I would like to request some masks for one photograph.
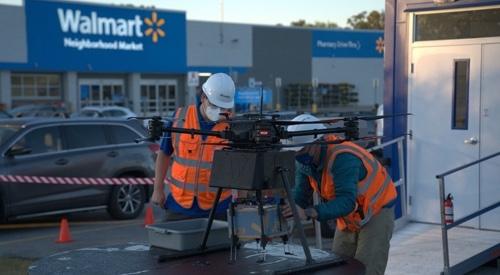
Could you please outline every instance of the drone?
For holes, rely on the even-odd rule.
[[[293,147],[305,146],[311,144],[336,144],[348,141],[356,141],[380,137],[359,137],[359,120],[369,121],[393,117],[402,115],[357,116],[337,117],[314,121],[293,121],[280,119],[279,115],[271,113],[264,114],[261,107],[260,113],[251,113],[232,117],[226,113],[219,114],[226,118],[221,121],[228,125],[223,131],[211,131],[173,127],[172,121],[167,127],[160,116],[136,118],[140,119],[150,119],[148,123],[148,137],[136,140],[136,142],[147,141],[154,142],[159,140],[165,132],[187,134],[192,136],[197,135],[216,136],[225,141],[216,145],[223,145],[221,150],[215,150],[210,178],[210,187],[216,187],[217,192],[199,250],[183,252],[181,256],[192,255],[197,255],[210,252],[207,241],[215,215],[215,210],[220,199],[223,189],[230,189],[254,191],[256,196],[252,203],[232,201],[228,210],[229,230],[231,237],[231,252],[230,257],[232,262],[236,261],[236,253],[240,238],[245,238],[245,230],[239,230],[240,225],[236,223],[249,217],[243,218],[243,213],[254,212],[253,219],[260,223],[257,240],[263,252],[271,237],[281,237],[285,244],[289,233],[283,224],[284,219],[279,210],[279,205],[266,204],[262,191],[280,189],[285,191],[285,198],[291,207],[294,221],[294,227],[298,230],[300,241],[306,257],[306,262],[304,266],[283,271],[283,273],[290,273],[310,270],[338,264],[338,259],[332,259],[318,262],[313,260],[296,208],[292,195],[290,181],[295,175],[295,151],[285,149]],[[307,143],[282,144],[282,141],[298,136],[311,136],[318,137],[327,134],[343,134],[343,138],[332,141],[317,140]],[[287,131],[287,126],[303,124],[323,124],[330,125],[342,121],[344,126],[300,131]],[[274,213],[278,226],[276,231],[266,231],[269,226],[264,226],[266,213]],[[264,253],[261,261],[266,259]]]
[[[149,119],[148,128],[148,137],[136,140],[136,142],[147,141],[154,142],[159,140],[164,132],[181,133],[195,135],[215,136],[227,140],[221,144],[226,146],[226,149],[249,150],[258,151],[276,149],[280,149],[290,147],[304,146],[311,143],[289,144],[282,144],[282,141],[297,136],[307,136],[312,135],[316,137],[325,134],[331,134],[333,133],[344,134],[345,138],[334,142],[339,143],[346,141],[354,141],[378,138],[380,137],[359,137],[359,120],[369,121],[393,117],[398,115],[358,116],[337,117],[315,121],[299,121],[281,120],[277,114],[247,113],[231,119],[227,113],[221,113],[226,119],[217,123],[225,122],[229,125],[225,130],[219,131],[208,131],[196,129],[191,129],[171,127],[166,127],[164,122],[161,117],[157,116],[149,117],[137,117],[137,119]],[[286,131],[287,126],[303,124],[322,124],[331,125],[339,122],[343,122],[343,127],[337,127],[300,131]],[[317,141],[314,143],[323,143]]]

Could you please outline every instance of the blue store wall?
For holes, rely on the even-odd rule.
[[[140,72],[173,73],[186,71],[186,20],[184,12],[173,12],[82,4],[53,1],[26,0],[25,5],[27,40],[28,46],[28,63],[15,66],[15,68],[61,71],[122,72]]]

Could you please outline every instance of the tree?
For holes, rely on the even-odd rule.
[[[379,12],[374,10],[369,13],[366,10],[358,14],[352,16],[347,20],[347,24],[354,29],[384,29],[384,19],[385,15],[384,11]]]
[[[301,27],[305,27],[324,28],[337,28],[339,27],[337,23],[328,21],[325,22],[317,21],[313,23],[309,23],[307,22],[303,19],[299,19],[299,20],[291,22],[290,26]]]

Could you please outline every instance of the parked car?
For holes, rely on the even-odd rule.
[[[0,119],[11,118],[13,117],[10,113],[6,111],[0,110]]]
[[[129,109],[125,107],[117,106],[102,106],[104,107],[96,106],[88,106],[83,108],[78,112],[71,115],[71,117],[82,117],[105,118],[118,118],[127,119],[133,117],[138,117],[135,113]],[[144,120],[142,124],[144,128],[148,128],[148,121]]]
[[[17,175],[55,177],[154,177],[155,152],[159,147],[154,143],[135,143],[134,139],[146,136],[146,132],[137,121],[102,119],[10,119],[0,121],[0,175]],[[152,191],[152,186],[142,185],[80,185],[1,182],[0,187],[0,218],[7,220],[107,208],[112,217],[119,219],[135,218],[140,214]]]
[[[117,106],[105,106],[101,107],[97,106],[88,106],[83,108],[82,108],[80,112],[72,115],[72,117],[102,117],[125,118],[136,117],[137,115],[129,109],[125,107]]]
[[[8,112],[14,117],[19,117],[17,118],[24,117],[68,117],[68,113],[66,109],[60,106],[52,105],[40,104],[42,105],[23,105],[13,108]]]

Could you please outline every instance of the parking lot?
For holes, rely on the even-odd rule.
[[[70,227],[70,231],[73,241],[68,243],[56,243],[59,232],[59,217],[47,217],[35,219],[15,221],[0,225],[0,274],[25,274],[30,264],[39,259],[59,252],[83,248],[132,243],[147,243],[147,232],[144,226],[144,213],[135,219],[129,220],[113,220],[106,211],[100,210],[91,212],[79,213],[67,215]],[[162,213],[162,209],[154,208],[154,215],[157,221],[161,221]]]

